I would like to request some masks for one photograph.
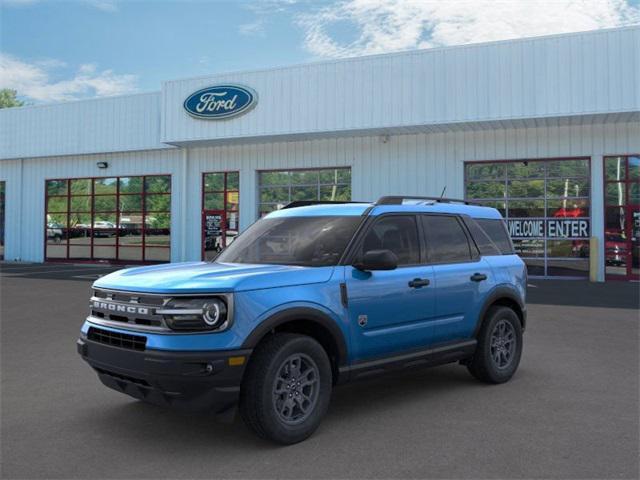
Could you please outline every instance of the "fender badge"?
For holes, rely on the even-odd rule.
[[[368,320],[368,316],[366,315],[359,315],[358,318],[358,322],[359,326],[363,327],[367,325]]]

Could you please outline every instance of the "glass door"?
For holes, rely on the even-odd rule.
[[[640,156],[617,156],[604,158],[605,194],[605,265],[607,279],[631,280],[640,278]]]
[[[213,260],[237,235],[239,231],[239,172],[214,172],[203,174],[203,198],[202,221],[202,259],[208,261]]]

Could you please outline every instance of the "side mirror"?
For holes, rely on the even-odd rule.
[[[353,264],[353,267],[361,271],[384,270],[393,270],[397,268],[398,264],[398,258],[392,251],[384,249],[378,250],[371,250],[364,253],[361,259]]]

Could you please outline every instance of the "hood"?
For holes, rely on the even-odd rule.
[[[139,267],[116,271],[97,280],[93,285],[97,288],[153,293],[163,293],[180,294],[242,291],[327,282],[330,278],[334,267],[302,267],[296,266],[191,262]]]

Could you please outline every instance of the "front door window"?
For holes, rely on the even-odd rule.
[[[605,264],[607,279],[638,279],[640,275],[640,156],[617,156],[604,158],[605,202]]]

